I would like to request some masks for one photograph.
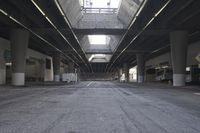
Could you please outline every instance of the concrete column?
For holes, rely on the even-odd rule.
[[[77,68],[77,81],[79,82],[80,81],[80,77],[81,73],[80,68]]]
[[[67,73],[68,72],[68,68],[67,64],[65,64],[64,71],[64,73]]]
[[[29,32],[27,30],[21,29],[12,29],[10,33],[11,50],[12,60],[12,85],[17,86],[21,86],[25,85],[25,69],[26,59],[26,55],[29,39]]]
[[[68,72],[71,73],[75,73],[74,63],[73,62],[69,62],[68,65]]]
[[[6,82],[6,71],[5,60],[3,54],[1,54],[0,57],[0,85],[3,84],[7,83]],[[0,53],[4,53],[4,50],[1,45],[0,52]],[[3,44],[0,39],[0,45]]]
[[[117,71],[118,76],[118,80],[120,83],[121,73],[121,69],[119,67]]]
[[[125,75],[125,82],[129,82],[129,67],[127,63],[124,63],[123,66],[123,72]]]
[[[54,80],[55,82],[59,82],[60,80],[60,53],[55,52],[53,55],[53,64],[54,76]]]
[[[7,83],[6,82],[6,72],[5,63],[3,59],[1,61],[1,56],[0,58],[0,85],[3,84]],[[2,62],[3,62],[3,63],[2,64]]]
[[[137,61],[137,74],[138,78],[137,79],[138,83],[143,83],[144,82],[145,72],[145,55],[143,53],[139,53],[136,55]]]
[[[186,59],[187,53],[188,37],[188,33],[185,31],[174,31],[170,33],[170,37],[171,51],[172,64],[173,70],[173,85],[176,86],[185,86],[185,79]]]

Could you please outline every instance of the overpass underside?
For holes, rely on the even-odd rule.
[[[200,0],[5,0],[0,2],[0,133],[200,133],[200,29]]]
[[[179,1],[166,0],[156,2],[152,0],[105,0],[101,1],[97,0],[58,0],[42,1],[30,0],[29,2],[8,0],[0,5],[1,49],[1,84],[10,83],[14,85],[25,85],[26,81],[58,81],[76,82],[80,80],[116,80],[124,82],[128,82],[133,80],[129,78],[136,76],[137,83],[142,83],[146,81],[169,80],[175,86],[184,86],[187,81],[199,83],[199,48],[198,43],[199,33],[198,29],[199,25],[199,21],[195,19],[199,15],[198,8],[199,2],[191,0],[187,1]],[[130,68],[137,66],[137,74],[130,73]],[[161,60],[155,60],[156,59],[167,54],[171,55]],[[190,54],[192,50],[194,53]]]

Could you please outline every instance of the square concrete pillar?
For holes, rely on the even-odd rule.
[[[170,37],[171,51],[172,64],[173,70],[173,85],[176,86],[185,86],[185,80],[186,62],[187,53],[188,39],[188,33],[185,31],[174,31],[170,33]]]
[[[25,85],[25,71],[26,57],[27,49],[29,41],[29,31],[28,31],[24,29],[12,29],[10,33],[11,50],[12,62],[12,85],[17,86],[21,86]]]

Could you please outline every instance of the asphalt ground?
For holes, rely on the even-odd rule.
[[[0,86],[0,133],[200,133],[200,89],[191,87],[172,87],[168,85],[156,84],[131,84],[111,82],[95,81],[85,81],[78,84],[44,85],[32,85],[24,87]]]

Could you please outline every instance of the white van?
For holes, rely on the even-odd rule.
[[[168,68],[163,68],[156,71],[156,81],[160,81],[173,80],[173,73],[172,69]]]

